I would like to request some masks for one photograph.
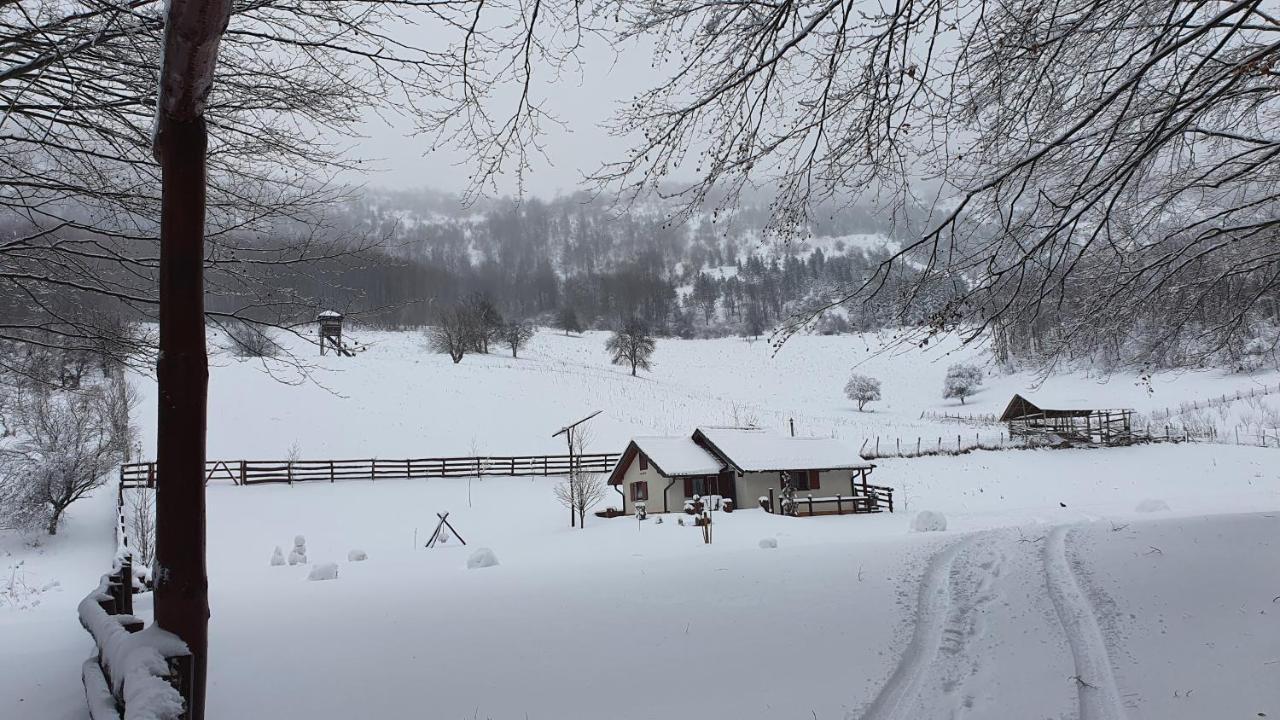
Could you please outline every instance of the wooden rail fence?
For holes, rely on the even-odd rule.
[[[548,476],[565,475],[575,467],[590,472],[610,472],[620,456],[612,453],[601,454],[476,457],[398,459],[298,460],[213,460],[206,462],[206,482],[214,480],[229,480],[238,485],[348,480],[416,479],[491,476]],[[153,487],[158,474],[155,461],[124,464],[120,469],[120,483],[123,488]]]

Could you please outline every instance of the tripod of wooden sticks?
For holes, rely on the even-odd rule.
[[[439,539],[443,528],[447,527],[454,537],[456,537],[462,545],[466,545],[466,542],[447,520],[449,513],[447,512],[442,515],[436,512],[439,521],[433,533],[425,547],[432,549]]]

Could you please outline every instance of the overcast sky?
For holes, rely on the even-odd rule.
[[[539,88],[548,99],[544,107],[561,120],[565,127],[545,125],[543,143],[547,159],[532,157],[533,170],[526,176],[526,195],[548,198],[580,188],[583,176],[597,169],[606,157],[618,157],[625,141],[610,136],[603,125],[618,104],[647,86],[651,73],[649,48],[634,45],[617,52],[596,40],[579,51],[580,64],[564,70],[559,81]],[[475,166],[464,153],[444,147],[431,152],[431,137],[413,137],[409,122],[387,123],[370,114],[363,131],[367,138],[357,141],[356,152],[366,159],[367,173],[351,180],[374,186],[402,189],[425,187],[460,193],[467,189],[467,178]],[[499,183],[500,194],[514,194],[517,190],[514,174],[506,176]],[[506,102],[515,102],[511,92]]]

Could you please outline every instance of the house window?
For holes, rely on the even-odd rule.
[[[648,500],[648,483],[644,481],[639,482],[635,482],[631,484],[631,498],[632,502],[642,502]]]
[[[685,497],[692,497],[696,496],[703,497],[710,494],[712,488],[711,483],[712,477],[706,476],[695,476],[684,478],[684,493]]]
[[[647,471],[649,467],[649,462],[647,456],[643,453],[639,453],[639,469],[642,471]]]
[[[790,477],[793,489],[800,491],[808,491],[820,488],[819,472],[815,470],[794,470],[789,472]]]

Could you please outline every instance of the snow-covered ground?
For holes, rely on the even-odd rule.
[[[649,520],[589,518],[586,530],[573,530],[551,494],[555,479],[464,479],[241,487],[209,485],[211,660],[209,717],[647,718],[1129,718],[1277,717],[1280,712],[1280,586],[1280,451],[1194,443],[1105,450],[976,452],[965,456],[880,461],[872,481],[896,487],[899,513],[790,519],[748,510],[716,515],[712,545],[674,516]],[[282,458],[296,441],[304,458],[559,451],[553,430],[590,410],[602,409],[593,450],[616,451],[630,434],[690,431],[697,424],[757,421],[779,430],[794,416],[798,432],[860,441],[867,435],[956,433],[955,425],[919,419],[922,410],[951,408],[938,397],[946,364],[969,354],[876,356],[860,369],[884,380],[885,401],[860,414],[839,392],[852,365],[869,354],[859,338],[798,338],[773,357],[763,341],[660,341],[654,373],[636,380],[606,362],[601,335],[568,338],[544,332],[522,359],[468,356],[459,367],[420,349],[416,335],[353,333],[371,349],[355,358],[324,358],[310,383],[282,385],[255,364],[219,357],[212,372],[210,457]],[[21,602],[0,601],[0,718],[84,718],[79,669],[91,646],[73,611],[109,564],[112,498],[102,493],[72,510],[62,534],[37,546],[0,532],[3,578],[23,577]],[[1206,373],[1154,378],[1153,393],[1129,379],[1053,378],[1041,394],[1143,408],[1236,391],[1264,379]],[[1033,378],[1001,375],[964,409],[995,411]],[[468,544],[422,547],[443,512]],[[912,515],[924,509],[946,516],[945,532],[910,532]],[[304,534],[308,563],[272,567],[273,549],[288,550]],[[336,579],[308,581],[313,564],[337,563]],[[467,569],[477,548],[491,549],[498,565]]]
[[[1052,406],[1129,407],[1143,411],[1280,383],[1280,374],[1234,375],[1216,371],[1158,374],[1146,385],[1133,376],[1096,377],[1081,372],[1055,376],[1038,385],[1034,374],[991,374],[982,390],[964,404],[941,398],[944,374],[950,362],[986,359],[981,351],[945,342],[928,352],[905,350],[881,352],[881,338],[874,335],[795,337],[776,353],[767,341],[732,338],[712,340],[659,339],[652,372],[632,379],[627,368],[610,365],[604,346],[607,334],[594,332],[567,337],[550,329],[540,333],[517,360],[499,351],[487,356],[469,355],[457,366],[445,355],[428,353],[422,333],[351,332],[347,335],[369,349],[354,358],[312,356],[315,351],[291,339],[288,345],[313,366],[308,377],[283,364],[241,360],[220,353],[212,359],[208,457],[222,459],[284,459],[295,442],[303,458],[417,457],[562,452],[562,439],[550,437],[557,429],[597,409],[605,412],[591,424],[595,452],[620,452],[632,435],[689,434],[697,425],[758,425],[785,433],[794,417],[797,435],[836,436],[857,446],[881,438],[882,450],[900,438],[904,444],[954,443],[955,436],[999,436],[1002,426],[971,426],[920,417],[923,412],[999,413],[1015,391]],[[842,390],[856,364],[858,372],[881,379],[883,399],[860,414]],[[144,409],[154,407],[154,386],[146,383]],[[148,435],[143,447],[155,446]]]

